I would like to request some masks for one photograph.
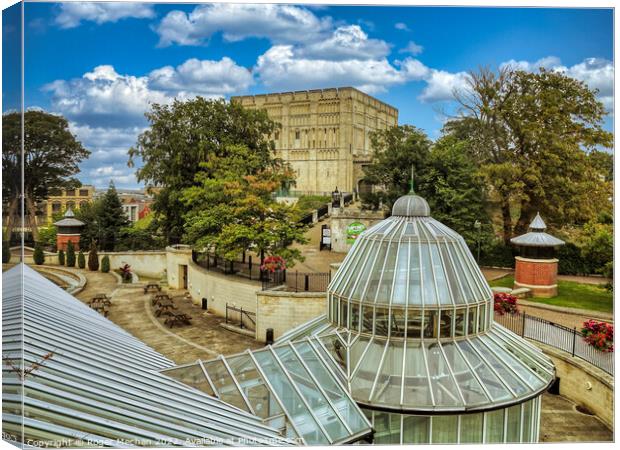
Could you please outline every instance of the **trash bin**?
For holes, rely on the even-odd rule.
[[[272,345],[274,342],[274,332],[273,328],[268,328],[266,331],[266,344],[268,345]]]

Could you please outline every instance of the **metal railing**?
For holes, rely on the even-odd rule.
[[[226,324],[231,323],[236,324],[238,323],[239,328],[243,329],[244,328],[255,331],[256,325],[256,314],[257,313],[245,310],[241,307],[232,306],[226,303],[226,311],[225,318]]]
[[[251,280],[255,280],[260,281],[262,277],[259,258],[248,255],[236,260],[229,260],[215,255],[193,251],[192,256],[193,262],[209,271],[221,273],[227,275],[233,275],[245,278]]]
[[[571,328],[529,315],[524,312],[523,313],[512,315],[495,315],[496,322],[523,337],[537,341],[564,351],[589,363],[611,375],[614,373],[614,356],[613,352],[603,352],[593,347],[585,341],[582,334],[576,328]]]
[[[265,275],[262,284],[262,289],[267,290],[279,287],[284,287],[286,291],[293,292],[326,292],[327,288],[331,279],[331,273],[306,273],[294,271],[280,271],[266,274]]]

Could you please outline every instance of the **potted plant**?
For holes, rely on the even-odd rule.
[[[614,350],[613,342],[614,336],[614,329],[613,325],[605,322],[600,322],[591,319],[585,322],[584,321],[581,332],[585,342],[597,349],[603,352],[613,352]]]
[[[133,278],[132,275],[131,267],[129,264],[125,264],[119,268],[120,273],[123,281],[125,283],[131,283]]]
[[[506,315],[504,314],[514,315],[518,313],[517,301],[517,297],[514,296],[508,293],[494,293],[494,311],[499,315]]]

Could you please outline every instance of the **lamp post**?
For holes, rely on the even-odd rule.
[[[477,242],[478,246],[477,253],[477,260],[478,264],[480,264],[480,260],[481,234],[481,222],[477,219],[474,224],[474,228],[478,231]]]

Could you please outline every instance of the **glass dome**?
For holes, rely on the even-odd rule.
[[[540,412],[540,396],[555,379],[555,370],[551,360],[533,345],[493,321],[493,294],[465,242],[459,234],[431,217],[429,205],[422,197],[411,194],[400,198],[394,204],[391,216],[365,231],[358,238],[329,285],[327,314],[290,331],[275,343],[305,340],[318,349],[354,399],[365,411],[382,438],[376,443],[410,443],[403,427],[405,422],[421,420],[419,442],[455,442],[470,439],[474,442],[536,442]],[[502,430],[484,429],[474,437],[459,437],[457,430],[474,419],[486,424],[498,423]],[[433,436],[433,422],[441,423],[454,420],[455,429],[444,428],[457,437]]]

